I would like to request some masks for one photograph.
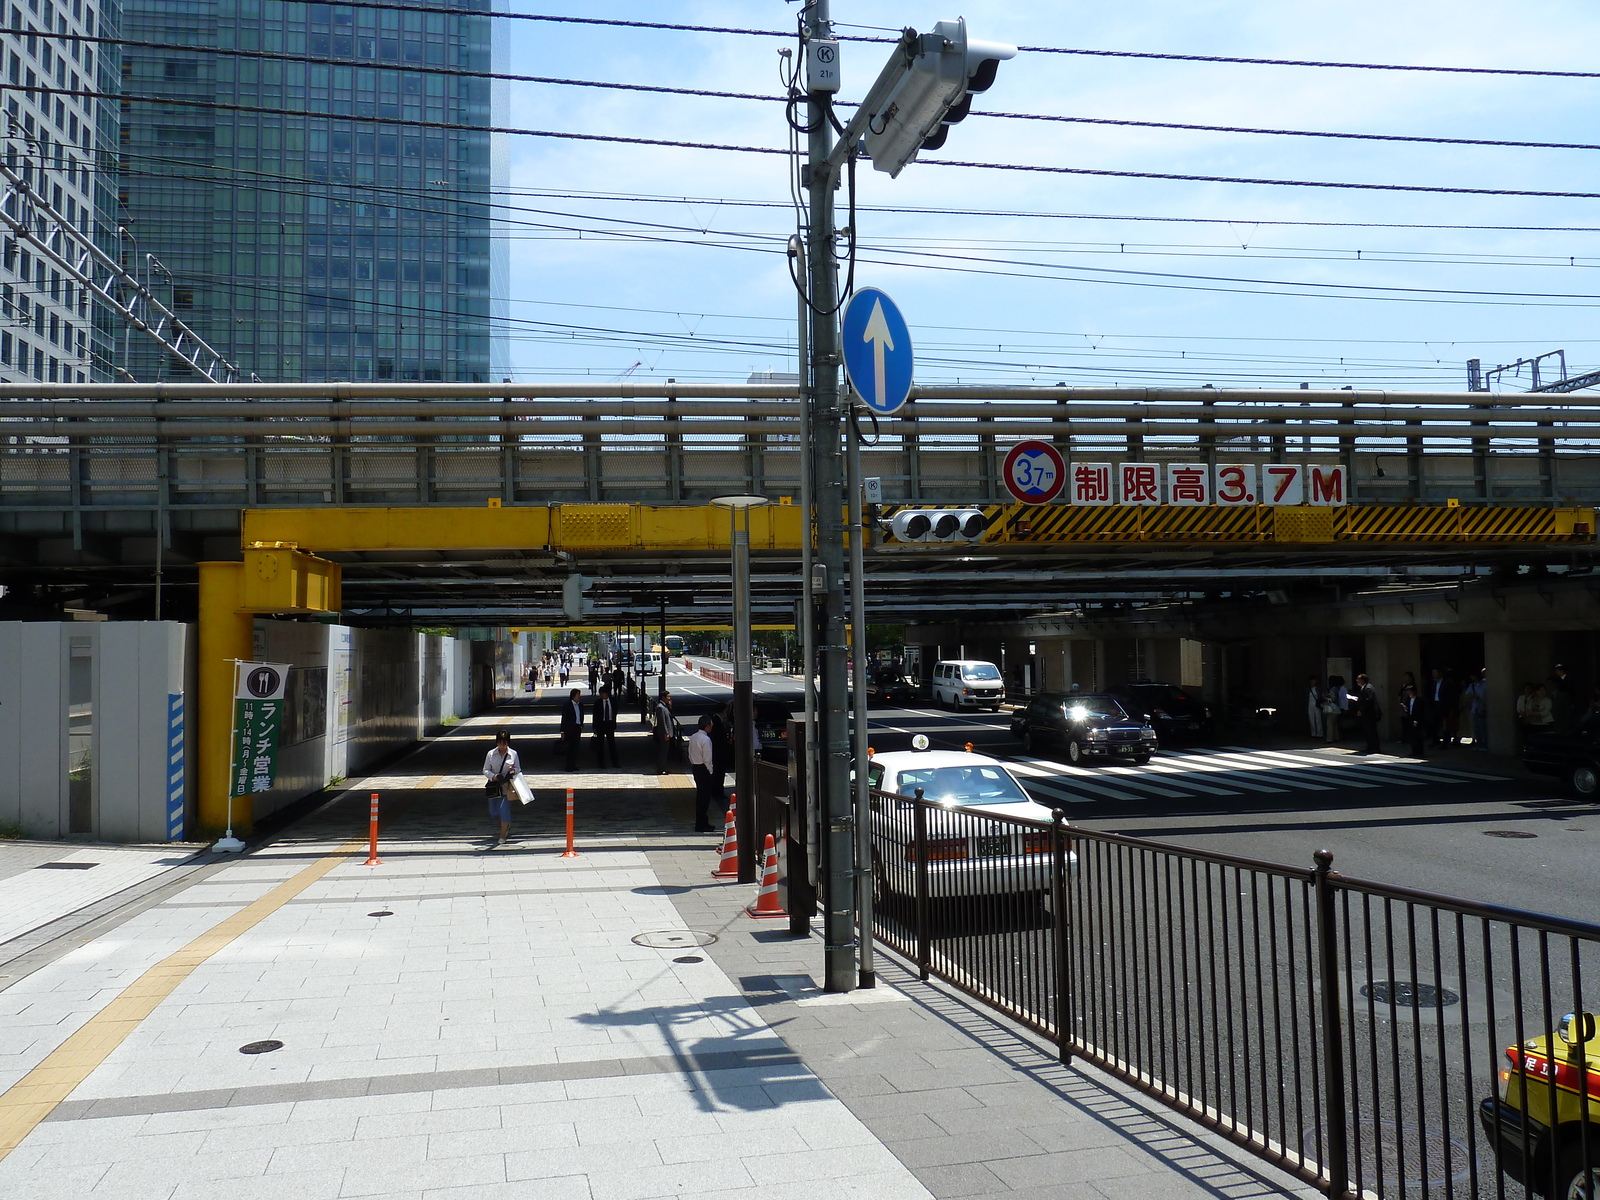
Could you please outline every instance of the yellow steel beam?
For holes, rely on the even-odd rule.
[[[552,506],[369,508],[259,508],[244,511],[242,545],[282,544],[319,552],[492,550],[605,551],[724,550],[731,546],[730,512],[713,506],[655,506],[640,504],[561,504]],[[773,505],[751,510],[752,549],[799,550],[801,532],[801,509],[786,505]]]

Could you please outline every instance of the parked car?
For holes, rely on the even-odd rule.
[[[932,699],[936,705],[963,708],[989,707],[998,712],[1004,699],[1004,684],[1000,671],[993,663],[980,660],[945,660],[936,664],[932,684]]]
[[[1050,883],[1050,834],[1048,829],[971,819],[988,814],[1050,822],[1053,810],[1032,800],[1000,761],[970,752],[920,750],[876,754],[870,761],[868,780],[874,792],[872,799],[874,885],[880,898],[914,896],[918,863],[911,816],[912,796],[938,802],[927,818],[928,895],[935,899],[1045,891]]]
[[[1130,716],[1111,695],[1040,693],[1014,715],[1010,729],[1028,754],[1051,748],[1063,749],[1070,763],[1099,759],[1127,759],[1143,765],[1158,748],[1157,733],[1148,723]]]
[[[1589,716],[1569,732],[1533,732],[1526,736],[1522,762],[1529,772],[1560,777],[1569,791],[1580,797],[1591,798],[1600,793],[1600,716]]]
[[[1600,1096],[1600,1045],[1594,1012],[1567,1014],[1558,1030],[1506,1048],[1502,1093],[1480,1101],[1479,1118],[1502,1172],[1551,1200],[1587,1200],[1600,1194],[1600,1138],[1593,1128],[1599,1119],[1593,1100],[1586,1104],[1583,1095]]]
[[[1210,709],[1198,695],[1184,688],[1168,683],[1140,680],[1106,690],[1129,715],[1151,724],[1162,741],[1201,740],[1211,737],[1215,731],[1215,723]]]
[[[788,723],[793,716],[792,709],[785,701],[764,699],[758,697],[754,701],[754,714],[759,743],[760,757],[773,762],[786,763],[788,759]]]

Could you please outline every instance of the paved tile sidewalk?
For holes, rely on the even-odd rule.
[[[581,857],[564,861],[545,835],[494,850],[470,834],[485,823],[481,793],[423,790],[395,795],[380,868],[351,857],[198,966],[0,1165],[0,1195],[34,1198],[345,1197],[584,1197],[601,1200],[655,1197],[927,1197],[927,1191],[785,1045],[715,962],[681,945],[682,923],[641,848],[615,836],[584,843]],[[364,825],[359,793],[295,826],[287,837],[222,869],[0,991],[0,1091],[11,1086],[151,965],[324,856]],[[403,765],[419,778],[459,770],[461,756],[480,753],[476,739],[437,742]],[[245,1056],[239,1047],[266,1038],[284,1042],[276,1052]],[[654,931],[680,935],[658,949],[631,940]]]

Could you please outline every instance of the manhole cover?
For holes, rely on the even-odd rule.
[[[1359,989],[1362,996],[1383,1004],[1392,1004],[1398,1007],[1423,1008],[1444,1008],[1459,1003],[1459,996],[1448,989],[1405,981],[1379,980],[1365,984]]]
[[[1471,1180],[1471,1157],[1467,1144],[1457,1137],[1446,1137],[1442,1131],[1431,1127],[1420,1128],[1414,1123],[1361,1118],[1350,1126],[1352,1175],[1359,1173],[1359,1189],[1368,1194],[1397,1195],[1403,1190],[1407,1195],[1444,1198],[1464,1195]],[[1318,1151],[1317,1132],[1307,1130],[1302,1142],[1308,1156],[1315,1157]]]
[[[272,1052],[282,1048],[284,1044],[281,1040],[262,1040],[249,1043],[240,1047],[240,1053],[250,1055],[262,1054]]]
[[[650,948],[675,949],[710,945],[718,940],[716,935],[697,931],[685,930],[643,932],[630,939],[633,943]]]
[[[685,955],[676,957],[672,960],[674,963],[685,964],[690,964],[701,963],[705,961],[702,956],[694,955]]]
[[[687,886],[671,885],[648,885],[630,889],[633,893],[643,895],[674,895],[687,893],[692,889]]]
[[[1531,832],[1512,830],[1488,830],[1480,832],[1487,836],[1510,839],[1526,839],[1537,838],[1537,834]]]
[[[393,910],[379,910],[368,913],[367,916],[380,918],[394,915]]]

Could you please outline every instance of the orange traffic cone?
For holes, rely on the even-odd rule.
[[[735,798],[731,800],[726,815],[724,839],[719,867],[712,872],[712,877],[722,879],[738,879],[738,858]]]
[[[770,833],[765,839],[764,852],[764,865],[760,888],[756,901],[745,909],[748,915],[757,919],[787,917],[787,913],[780,906],[778,898],[778,880],[777,857],[774,838]]]

